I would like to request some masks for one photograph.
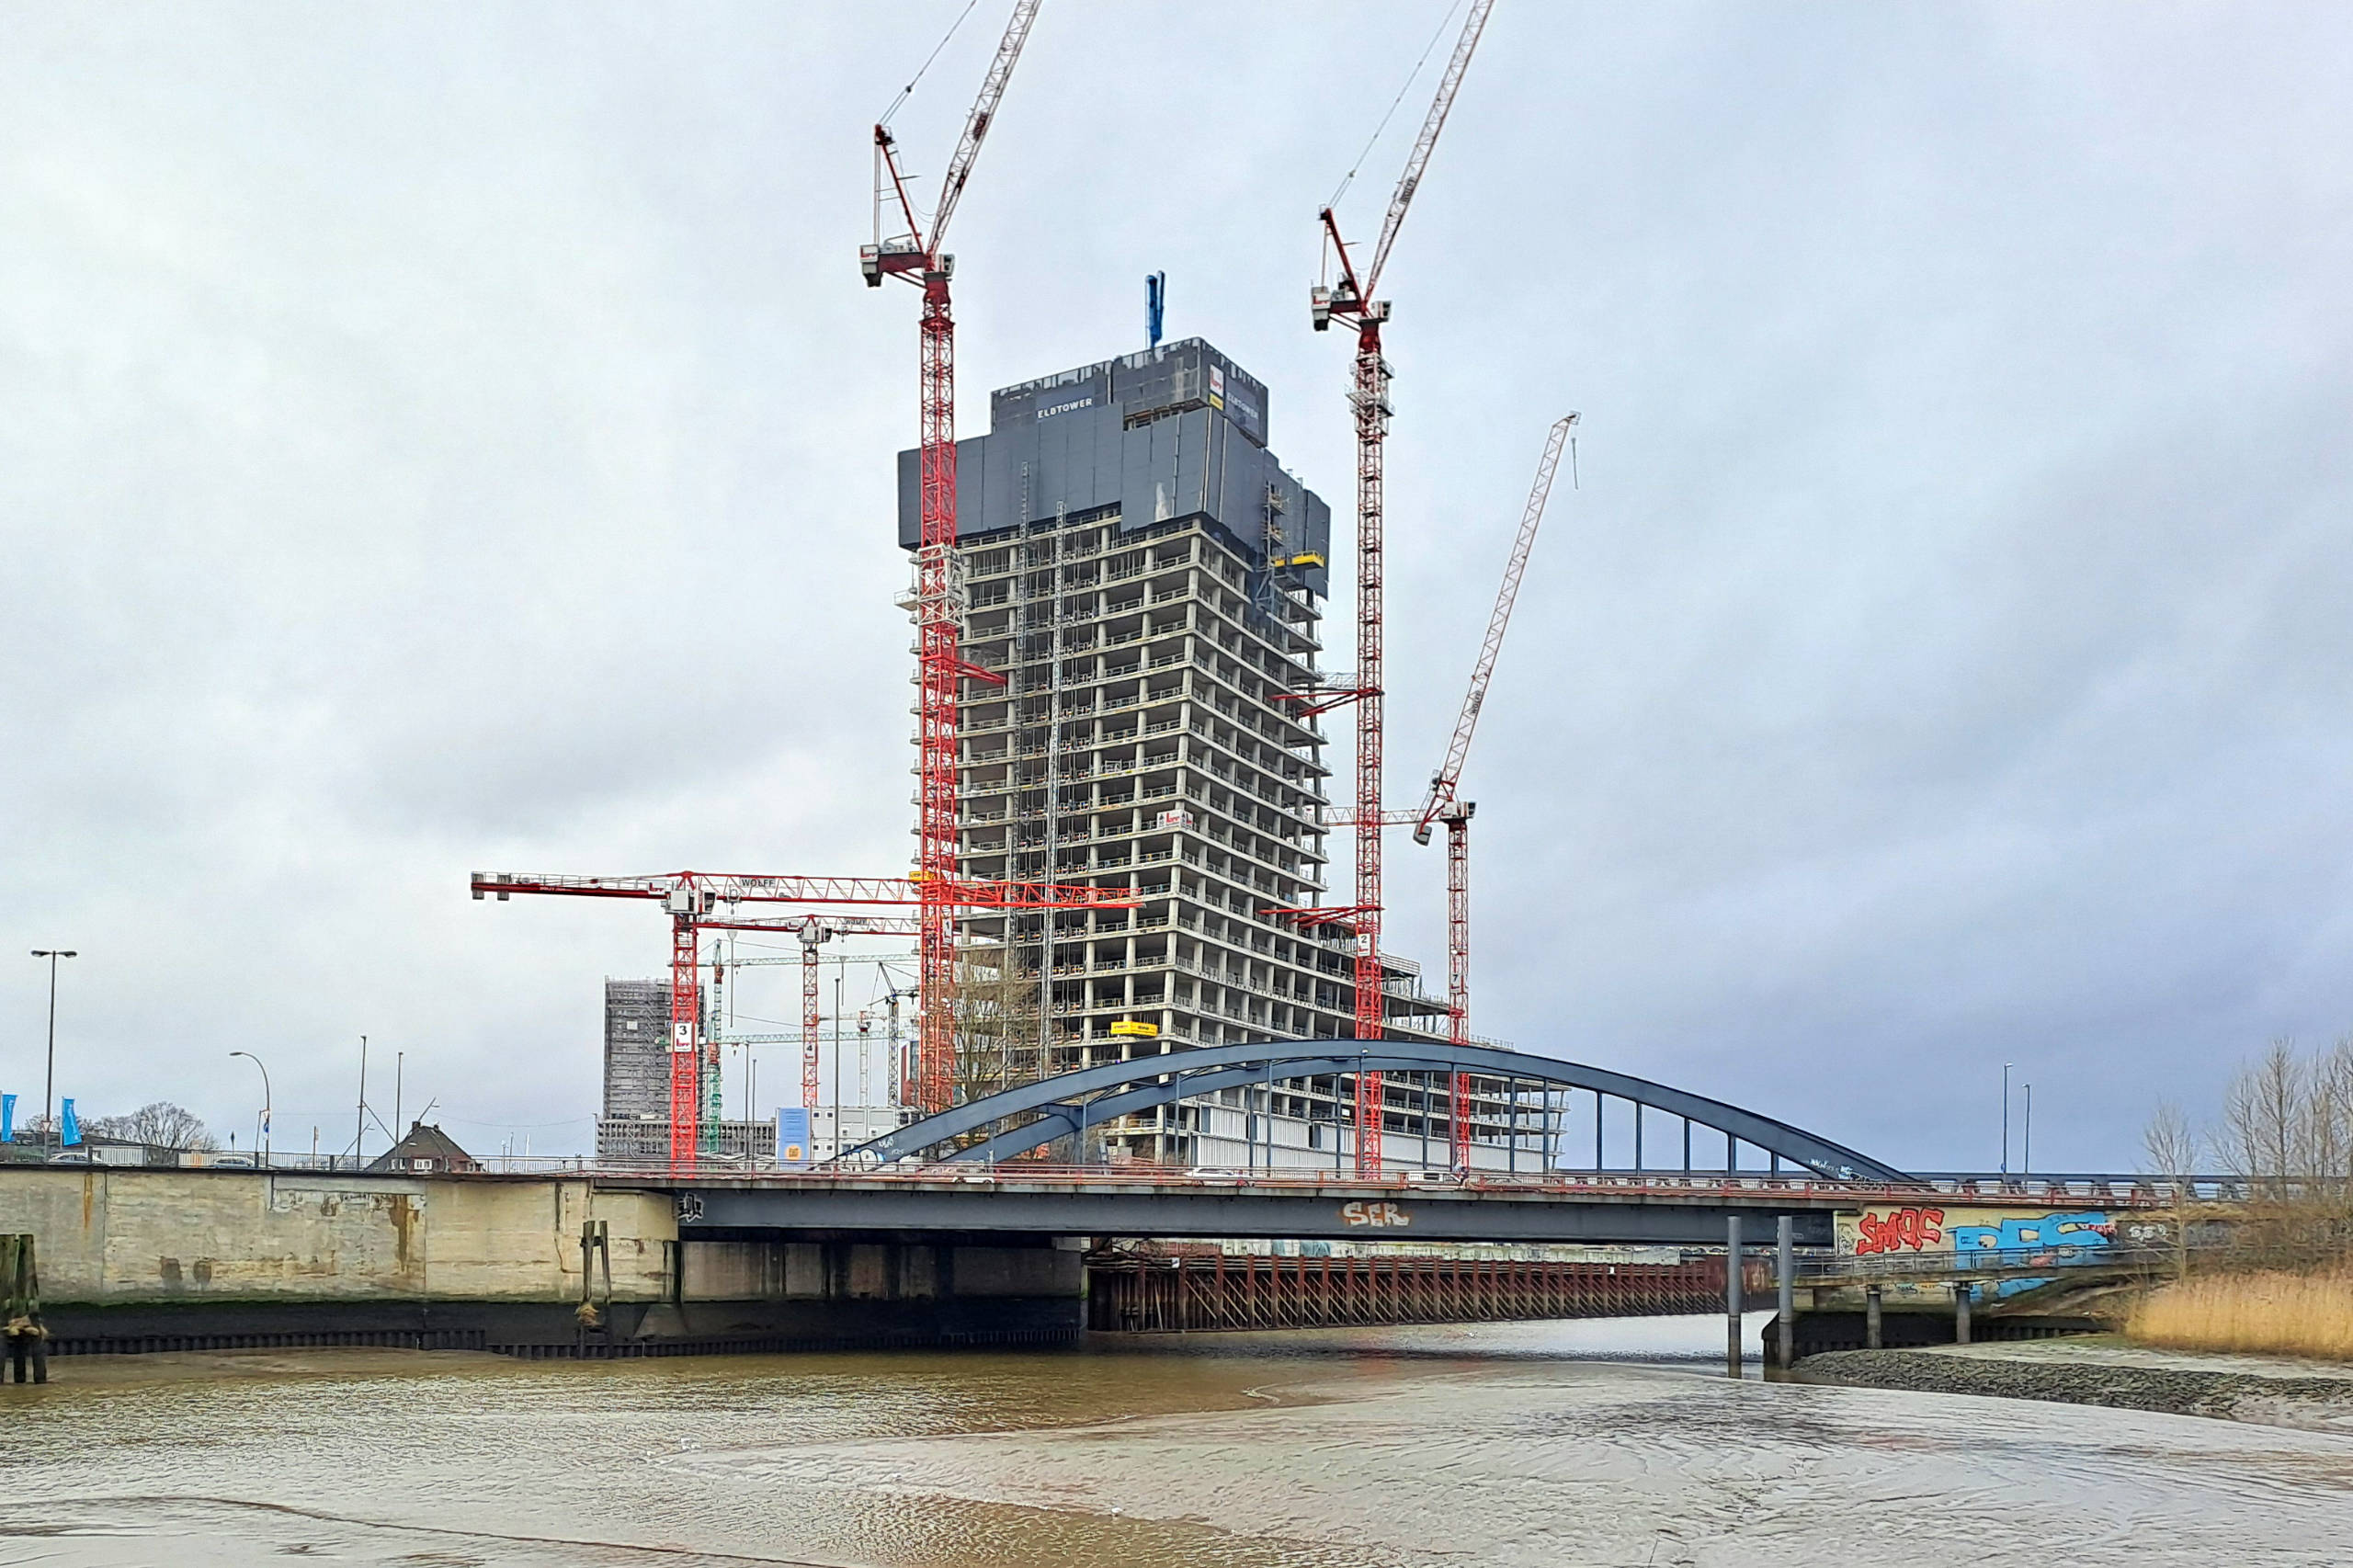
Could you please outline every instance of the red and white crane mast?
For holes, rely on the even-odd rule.
[[[1448,949],[1450,1039],[1455,1045],[1469,1044],[1468,1017],[1470,937],[1468,858],[1468,825],[1476,805],[1459,798],[1461,776],[1561,457],[1580,416],[1572,412],[1552,426],[1449,747],[1412,825],[1415,841],[1425,846],[1430,841],[1433,823],[1443,823],[1447,831]],[[1453,1165],[1467,1170],[1470,1156],[1469,1078],[1457,1073],[1452,1083],[1451,1109]]]
[[[920,922],[903,918],[812,915],[785,924],[799,937],[802,954],[801,1105],[814,1114],[820,1098],[819,1044],[821,1030],[819,949],[824,943],[837,936],[858,935],[920,936]],[[835,1144],[837,1153],[844,1143],[839,1125],[835,1126]]]
[[[926,892],[919,905],[918,982],[920,995],[917,1101],[927,1113],[948,1108],[954,1085],[955,905],[944,895],[957,870],[958,698],[965,677],[1003,684],[1002,676],[965,662],[961,650],[962,603],[956,568],[958,478],[954,425],[954,352],[950,289],[952,260],[940,247],[1042,0],[1017,0],[950,163],[927,231],[915,213],[887,125],[876,124],[876,240],[861,249],[861,269],[870,286],[879,287],[885,277],[899,277],[922,288],[919,392],[919,541],[915,565],[914,613],[918,631],[918,816],[915,879]],[[884,175],[907,229],[902,236],[883,239]]]
[[[1344,913],[1355,923],[1356,1039],[1379,1040],[1385,1033],[1380,939],[1381,903],[1384,582],[1382,456],[1391,414],[1389,391],[1392,370],[1382,356],[1381,330],[1390,314],[1390,303],[1372,296],[1495,0],[1474,0],[1391,202],[1368,269],[1358,274],[1329,206],[1318,214],[1341,274],[1336,286],[1313,290],[1310,309],[1314,330],[1326,330],[1335,318],[1353,323],[1358,334],[1350,395],[1357,443],[1358,559],[1358,639],[1355,683],[1357,761],[1355,904]],[[1380,1074],[1358,1074],[1356,1096],[1357,1161],[1358,1172],[1375,1174],[1381,1168],[1382,1081]]]

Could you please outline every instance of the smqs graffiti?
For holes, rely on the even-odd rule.
[[[1855,1256],[1863,1256],[1921,1251],[1932,1246],[1942,1250],[1943,1209],[1908,1207],[1887,1212],[1865,1211],[1858,1221]]]

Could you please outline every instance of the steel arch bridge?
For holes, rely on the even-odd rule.
[[[1704,1126],[1725,1136],[1729,1167],[1742,1143],[1829,1179],[1902,1184],[1912,1178],[1888,1165],[1786,1122],[1662,1084],[1566,1061],[1496,1048],[1391,1040],[1324,1040],[1268,1041],[1189,1049],[1081,1069],[988,1096],[909,1124],[849,1152],[844,1158],[889,1162],[929,1156],[958,1162],[987,1163],[1010,1159],[1127,1115],[1231,1088],[1363,1073],[1467,1074],[1516,1094],[1521,1085],[1542,1091],[1583,1091],[1596,1096],[1596,1116],[1611,1098],[1683,1119],[1687,1129]]]

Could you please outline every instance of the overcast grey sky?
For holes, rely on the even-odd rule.
[[[1485,1033],[1742,1101],[1920,1169],[1994,1161],[2001,1062],[2037,1083],[2039,1165],[2128,1165],[2155,1094],[2201,1100],[2265,1039],[2353,1030],[2347,589],[2353,585],[2353,9],[2329,5],[1593,5],[1502,0],[1389,274],[1398,413],[1391,460],[1392,792],[1413,793],[1438,756],[1545,426],[1580,409],[1582,489],[1556,497],[1474,753],[1477,1026]],[[253,1049],[275,1075],[280,1145],[348,1142],[357,1036],[407,1053],[407,1089],[472,1147],[582,1148],[598,1092],[599,980],[660,965],[662,923],[633,907],[469,901],[469,869],[892,871],[910,848],[904,562],[892,545],[893,453],[914,438],[915,296],[861,287],[872,121],[962,5],[40,5],[0,2],[1,871],[15,948],[75,946],[60,1002],[61,1090],[97,1114],[162,1096],[249,1128]],[[985,428],[988,388],[1142,347],[1141,275],[1169,272],[1172,335],[1205,335],[1269,384],[1272,446],[1347,516],[1346,342],[1307,330],[1315,217],[1446,11],[1442,0],[1331,6],[1050,2],[955,227],[963,428]],[[942,165],[1006,8],[985,0],[895,122],[917,169]],[[28,956],[0,963],[0,1086],[39,1100],[44,972]],[[1398,845],[1391,944],[1441,969],[1440,857]],[[1374,230],[1427,79],[1343,204],[1352,229]]]

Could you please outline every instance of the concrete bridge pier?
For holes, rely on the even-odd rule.
[[[1775,1359],[1779,1369],[1786,1370],[1791,1366],[1794,1357],[1794,1218],[1784,1213],[1778,1219],[1776,1256],[1777,1312],[1775,1323]]]
[[[1743,1370],[1743,1311],[1745,1303],[1743,1216],[1734,1212],[1727,1216],[1725,1296],[1727,1343],[1727,1376],[1740,1378]]]
[[[2091,1317],[2038,1312],[2006,1305],[1985,1281],[1892,1278],[1882,1281],[1853,1281],[1798,1285],[1775,1327],[1778,1335],[1785,1323],[1798,1358],[1829,1350],[1903,1348],[2097,1332],[2103,1325]]]

